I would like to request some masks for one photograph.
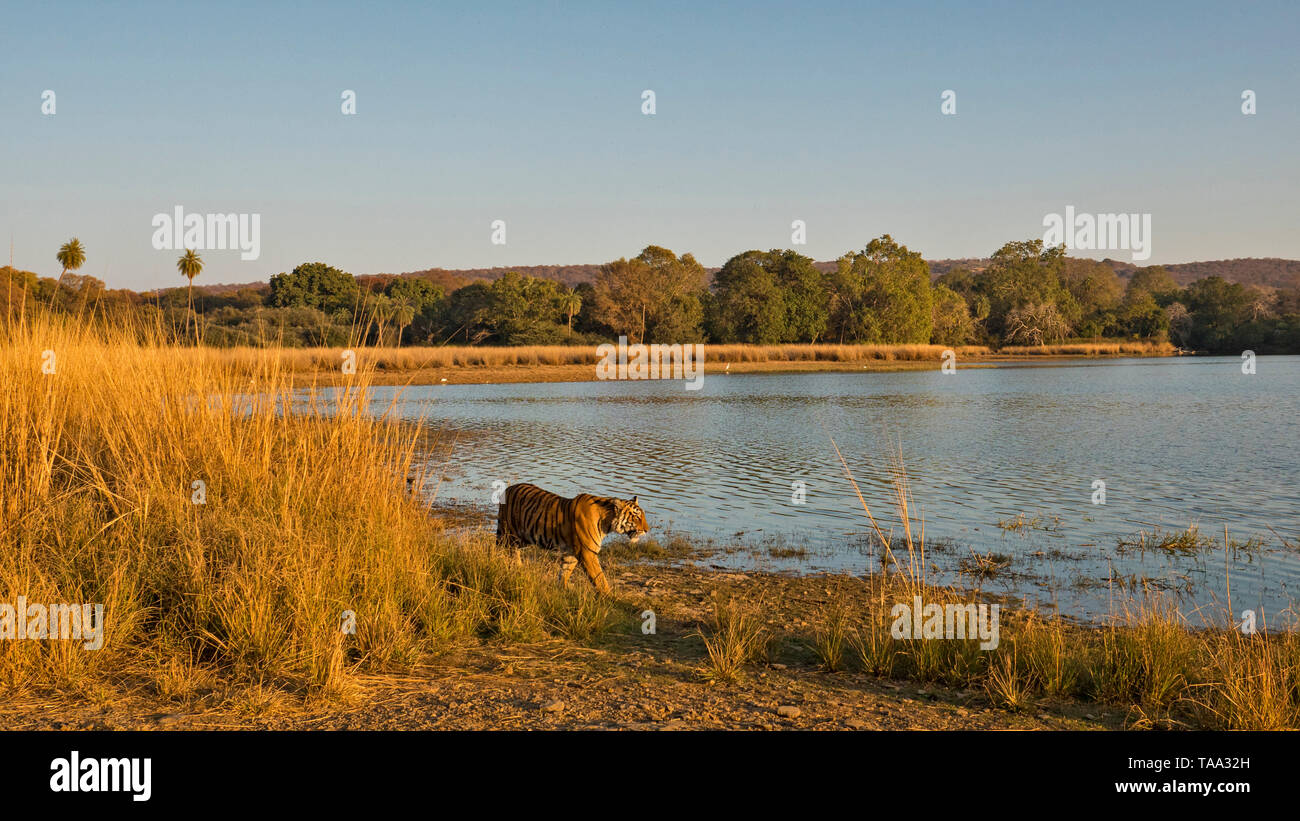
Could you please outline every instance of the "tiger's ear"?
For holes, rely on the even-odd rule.
[[[637,504],[638,500],[638,497],[634,495],[631,500],[632,505],[633,504]]]

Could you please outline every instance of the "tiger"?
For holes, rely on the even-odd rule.
[[[517,548],[524,544],[533,544],[546,549],[567,550],[560,573],[560,583],[567,588],[574,567],[580,563],[592,583],[601,594],[609,594],[610,586],[601,567],[598,556],[603,539],[612,532],[622,534],[635,542],[648,532],[647,520],[636,496],[626,500],[583,493],[571,498],[565,498],[530,484],[515,484],[506,488],[503,503],[498,506],[497,541],[499,545]]]

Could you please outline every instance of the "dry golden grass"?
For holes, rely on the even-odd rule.
[[[944,351],[952,349],[960,361],[997,355],[1014,356],[1054,356],[1171,355],[1177,351],[1170,343],[1138,342],[1105,342],[1004,348],[995,351],[983,346],[954,346],[914,344],[882,345],[796,344],[779,345],[707,344],[703,347],[706,364],[785,362],[940,362]],[[521,346],[515,347],[461,346],[358,349],[359,358],[379,371],[414,371],[443,368],[595,365],[602,359],[594,345],[575,346]],[[332,372],[340,370],[343,348],[289,348],[273,349],[282,369],[296,373]],[[212,363],[235,367],[245,371],[255,369],[266,357],[267,349],[252,348],[206,349],[193,352]]]
[[[70,640],[0,641],[0,692],[87,690],[105,681],[142,683],[162,696],[179,696],[207,679],[325,694],[342,693],[353,670],[403,665],[474,639],[530,640],[557,634],[584,637],[601,628],[612,609],[580,587],[564,592],[545,565],[517,566],[480,536],[447,536],[414,489],[425,483],[415,427],[369,405],[365,365],[344,387],[295,404],[283,358],[274,351],[242,351],[237,363],[225,352],[136,343],[138,329],[90,333],[74,322],[38,315],[0,325],[0,582],[0,602],[104,604],[104,647],[93,652]],[[356,612],[355,635],[340,628],[346,609]],[[200,481],[207,498],[195,503]]]
[[[602,359],[594,345],[493,347],[489,346],[310,348],[215,348],[201,347],[171,348],[172,355],[189,357],[203,367],[253,378],[271,365],[297,385],[314,383],[336,385],[349,382],[342,372],[345,351],[350,350],[358,368],[367,371],[370,385],[448,382],[488,382],[581,381],[596,379],[596,364]],[[940,345],[847,345],[825,344],[755,345],[704,345],[706,372],[761,373],[862,370],[885,371],[918,369],[940,363],[948,347]],[[1029,348],[1003,348],[997,352],[982,346],[958,346],[952,349],[961,365],[1048,356],[1170,356],[1177,351],[1166,343],[1087,343]]]
[[[602,359],[594,345],[577,346],[520,346],[516,347],[460,346],[357,349],[358,360],[381,372],[399,372],[449,368],[484,368],[580,365],[595,365]],[[705,364],[775,362],[876,362],[939,361],[947,347],[939,345],[709,345],[704,346]],[[235,368],[242,372],[254,372],[266,359],[269,350],[273,352],[281,369],[293,373],[338,372],[344,348],[293,348],[273,349],[251,348],[204,348],[192,351],[193,355],[215,365]],[[961,346],[953,349],[959,358],[988,355],[990,349],[980,346]]]
[[[1016,356],[1078,356],[1089,357],[1112,356],[1171,356],[1178,353],[1178,349],[1169,342],[1137,341],[1125,341],[1123,342],[1074,342],[1037,346],[1007,346],[998,350],[999,355]]]

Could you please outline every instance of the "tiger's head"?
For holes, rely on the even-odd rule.
[[[630,500],[614,499],[614,516],[611,531],[627,536],[631,542],[635,542],[648,532],[648,525],[644,512],[638,503],[636,495]]]

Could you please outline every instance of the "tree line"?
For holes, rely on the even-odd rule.
[[[884,235],[824,266],[792,250],[746,251],[734,256],[712,275],[692,256],[651,245],[637,255],[599,265],[592,281],[573,286],[510,271],[490,282],[476,281],[449,291],[421,277],[355,276],[320,261],[272,276],[269,283],[218,293],[192,289],[203,260],[190,250],[176,262],[189,287],[146,293],[105,289],[102,281],[74,273],[85,262],[85,249],[73,239],[56,256],[63,270],[57,280],[6,267],[2,291],[12,312],[20,299],[105,320],[127,312],[174,330],[177,337],[217,346],[282,344],[291,346],[392,345],[517,345],[598,344],[624,335],[634,342],[675,344],[693,342],[772,344],[792,343],[1044,345],[1072,339],[1165,339],[1187,350],[1214,352],[1300,353],[1300,287],[1247,286],[1210,275],[1180,287],[1162,266],[1136,268],[1126,282],[1106,263],[1068,257],[1063,247],[1045,247],[1040,239],[1007,242],[982,267],[954,268],[935,279],[922,255]]]

